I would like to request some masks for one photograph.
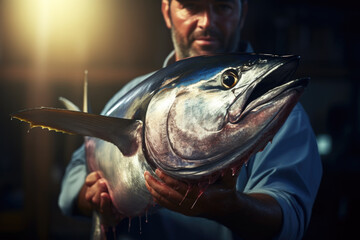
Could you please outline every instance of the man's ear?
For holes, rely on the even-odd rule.
[[[244,1],[242,1],[241,17],[240,22],[240,29],[242,29],[244,25],[248,10],[248,1],[246,0]]]
[[[164,20],[165,20],[166,26],[170,29],[172,26],[171,22],[170,9],[170,5],[169,0],[162,0],[162,6],[161,8]]]

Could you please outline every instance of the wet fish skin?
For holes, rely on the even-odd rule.
[[[230,168],[236,172],[251,155],[264,148],[277,132],[297,102],[304,88],[307,84],[308,79],[289,80],[297,67],[299,58],[295,56],[282,56],[251,54],[230,54],[224,55],[196,57],[179,61],[170,66],[160,70],[135,87],[122,97],[102,116],[57,109],[45,108],[21,111],[12,116],[29,122],[34,126],[40,126],[87,136],[85,143],[89,171],[100,171],[102,176],[106,181],[113,204],[120,213],[130,217],[143,214],[152,203],[152,198],[145,186],[143,174],[146,170],[154,175],[155,168],[159,168],[172,177],[193,184],[206,184],[214,182],[224,171]]]

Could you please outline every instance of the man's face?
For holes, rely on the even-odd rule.
[[[242,5],[240,0],[172,0],[169,5],[168,0],[163,0],[163,12],[167,26],[171,29],[172,37],[176,54],[176,60],[188,57],[203,55],[210,55],[216,53],[231,52],[236,50],[240,36],[240,32],[242,25]],[[164,6],[167,2],[168,7]]]

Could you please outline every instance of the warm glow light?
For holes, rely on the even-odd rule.
[[[74,78],[82,78],[81,74],[85,69],[89,69],[92,81],[118,81],[122,79],[126,80],[138,74],[153,70],[161,66],[164,57],[171,51],[172,47],[168,29],[165,27],[160,11],[161,1],[157,0],[145,1],[123,0],[0,0],[0,65],[6,68],[12,78],[19,79],[29,78],[33,81],[40,78],[51,82],[68,80]],[[42,73],[42,76],[35,76],[34,72]],[[80,76],[75,76],[76,72]]]
[[[8,0],[6,4],[10,20],[8,32],[12,35],[12,44],[16,44],[17,51],[27,53],[35,58],[32,60],[46,59],[51,62],[80,62],[85,60],[90,50],[88,47],[102,37],[100,33],[102,26],[108,20],[106,16],[107,8],[109,5],[99,0],[33,0],[29,1],[13,0]]]

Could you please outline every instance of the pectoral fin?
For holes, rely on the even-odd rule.
[[[131,155],[136,151],[139,141],[138,139],[141,135],[143,122],[139,120],[124,119],[81,112],[52,108],[41,108],[31,109],[20,111],[11,115],[12,117],[29,123],[31,127],[40,127],[71,134],[77,134],[85,136],[89,136],[99,138],[113,143],[118,146],[121,151],[124,155]]]

